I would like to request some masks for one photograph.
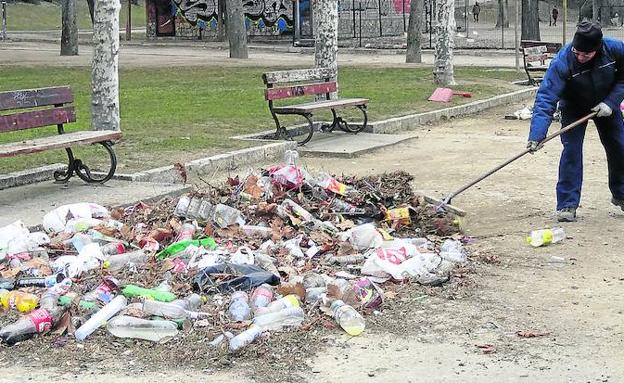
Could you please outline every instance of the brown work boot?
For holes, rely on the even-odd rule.
[[[622,210],[623,212],[624,210],[624,200],[618,199],[614,197],[612,197],[611,202],[613,204],[616,206],[620,207]]]
[[[572,208],[570,207],[568,208],[564,208],[560,210],[558,210],[556,214],[558,223],[559,222],[574,222],[577,220],[576,217],[576,208]]]

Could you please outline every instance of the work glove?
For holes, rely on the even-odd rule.
[[[540,149],[542,147],[538,141],[533,141],[531,140],[527,142],[527,144],[526,148],[530,150],[531,153],[533,153]]]
[[[612,110],[606,103],[602,102],[590,110],[597,112],[597,117],[607,117],[611,115],[613,111]]]

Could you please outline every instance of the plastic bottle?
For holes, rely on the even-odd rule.
[[[536,230],[531,232],[531,233],[527,238],[527,242],[534,247],[546,246],[553,243],[557,243],[565,239],[565,233],[563,228],[557,227],[558,228]]]
[[[188,211],[190,206],[191,198],[185,195],[186,196],[181,196],[178,201],[174,210],[174,214],[177,216],[181,217],[185,217]]]
[[[162,317],[170,319],[196,319],[200,317],[203,313],[194,311],[190,311],[185,309],[178,304],[162,302],[151,300],[144,300],[142,307],[143,312],[149,315],[153,315]]]
[[[73,283],[70,278],[65,278],[64,280],[47,289],[42,295],[40,301],[40,308],[47,309],[52,309],[58,305],[58,301],[60,296],[68,293]]]
[[[312,304],[317,302],[320,301],[327,292],[327,287],[315,287],[307,289],[306,288],[305,301],[308,303],[312,303]]]
[[[0,339],[9,345],[31,338],[36,334],[45,332],[52,328],[58,321],[66,309],[63,307],[56,306],[50,309],[37,309],[22,317],[16,322],[6,326],[0,330]]]
[[[70,293],[65,295],[58,297],[57,304],[61,306],[69,306],[78,295],[74,293]],[[95,302],[90,301],[86,301],[81,299],[78,304],[81,309],[91,311],[96,311],[98,308]]]
[[[103,304],[108,304],[112,300],[119,290],[119,281],[112,277],[105,277],[101,283],[92,291],[84,295],[82,299],[85,301],[94,302],[100,302]]]
[[[272,287],[267,284],[263,284],[256,288],[251,295],[250,304],[251,307],[254,312],[259,308],[268,306],[271,302],[273,298],[273,294]]]
[[[23,277],[18,279],[15,283],[15,287],[51,287],[59,283],[65,279],[65,276],[61,273],[59,273],[54,275],[46,277]]]
[[[231,339],[229,343],[229,348],[231,352],[235,352],[243,348],[251,343],[260,336],[263,330],[262,328],[256,325],[252,324],[249,328]]]
[[[182,299],[176,299],[170,303],[175,304],[187,310],[195,311],[199,309],[203,301],[202,297],[198,294],[194,293]]]
[[[287,165],[292,166],[296,166],[299,159],[299,153],[295,150],[288,150],[284,152],[284,163]]]
[[[339,213],[346,215],[359,215],[366,214],[366,210],[362,208],[359,208],[345,201],[341,200],[335,197],[330,204],[330,206],[334,212]]]
[[[120,242],[120,240],[116,238],[102,234],[102,233],[94,229],[91,229],[87,231],[87,235],[89,236],[92,241],[102,244],[104,244],[112,242]]]
[[[270,303],[270,304],[266,306],[266,310],[262,311],[269,312],[276,312],[282,310],[286,308],[293,308],[300,307],[300,303],[298,298],[296,295],[290,294]]]
[[[15,287],[15,280],[13,279],[1,278],[0,281],[0,289],[9,290],[13,290]]]
[[[253,324],[257,325],[264,330],[278,330],[285,326],[300,326],[304,319],[304,310],[300,307],[290,307],[274,312],[272,312],[257,316],[253,319]]]
[[[116,297],[109,303],[90,317],[82,326],[75,331],[75,336],[77,340],[82,341],[96,330],[102,323],[107,321],[115,315],[127,305],[127,300],[122,294]]]
[[[100,249],[103,255],[106,256],[116,255],[120,254],[125,253],[126,250],[124,244],[121,242],[112,242],[104,245],[100,246]]]
[[[157,301],[166,302],[170,302],[176,299],[175,294],[165,291],[158,291],[160,290],[142,288],[135,285],[126,285],[122,290],[122,294],[128,298],[139,297],[152,299]]]
[[[354,308],[346,304],[341,300],[336,300],[331,304],[330,308],[336,321],[349,335],[354,336],[360,335],[365,330],[365,320]]]
[[[39,303],[39,297],[36,295],[20,291],[16,291],[0,290],[0,301],[4,309],[15,309],[20,312],[27,313],[35,309]]]
[[[213,250],[217,248],[217,244],[213,238],[208,237],[203,239],[195,240],[187,240],[173,243],[164,249],[155,256],[159,259],[163,259],[168,257],[179,253],[185,250],[188,246],[193,245],[199,247],[207,247]]]
[[[147,261],[147,254],[142,250],[138,250],[136,251],[128,252],[111,256],[103,263],[103,267],[112,271],[117,271],[122,269],[126,267],[131,267],[132,265],[143,266]]]
[[[174,240],[174,242],[186,241],[187,240],[192,240],[196,230],[196,226],[191,223],[184,223],[181,227],[178,233],[178,234]]]
[[[245,224],[242,214],[239,210],[224,204],[219,204],[215,206],[214,213],[213,217],[215,222],[219,227],[224,228],[230,225],[237,223],[241,226]]]
[[[269,227],[253,225],[243,225],[242,227],[241,225],[241,230],[248,236],[262,238],[267,238],[271,237],[272,233],[272,229]]]
[[[81,252],[84,246],[90,243],[92,243],[91,237],[85,234],[81,233],[76,233],[71,239],[70,241],[73,246],[76,250],[76,251]]]
[[[237,291],[232,294],[230,304],[228,310],[228,315],[232,320],[236,321],[240,321],[249,320],[251,317],[251,309],[249,305],[249,298],[248,294],[242,291]]]
[[[294,214],[298,216],[305,221],[313,221],[315,220],[314,216],[302,207],[293,201],[289,199],[285,199],[280,206],[285,209],[290,209]],[[287,217],[286,215],[283,216]]]
[[[177,324],[171,321],[161,320],[147,320],[124,315],[113,318],[107,323],[107,330],[114,336],[122,338],[127,338],[142,339],[156,342],[166,338],[175,337],[178,333]]]

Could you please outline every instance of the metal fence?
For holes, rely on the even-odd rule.
[[[341,46],[391,47],[395,48],[405,46],[407,29],[409,21],[410,0],[339,0],[339,38]],[[457,29],[454,45],[458,48],[490,48],[495,49],[515,47],[515,35],[521,36],[521,0],[494,0],[479,2],[480,11],[477,18],[473,13],[475,0],[455,0],[455,18]],[[540,37],[541,41],[564,42],[564,11],[551,3],[540,1],[539,18]],[[621,6],[600,7],[599,18],[605,35],[624,40],[624,5]],[[431,49],[434,38],[435,13],[438,0],[426,0],[423,16],[425,23],[422,39],[423,47]],[[578,22],[583,17],[591,17],[591,9],[568,8],[567,15],[565,42],[571,41]],[[303,13],[300,21],[302,38],[312,38],[311,19]],[[553,20],[553,11],[556,7],[559,16]],[[505,22],[501,23],[500,8],[505,16]]]

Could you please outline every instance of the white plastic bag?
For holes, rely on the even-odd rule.
[[[21,220],[19,220],[9,225],[0,228],[0,261],[11,255],[32,251],[38,248],[39,246],[50,243],[50,239],[47,234],[40,232],[36,232],[30,233]]]
[[[244,264],[248,264],[253,265],[254,263],[254,255],[252,251],[249,247],[245,246],[240,246],[236,253],[231,256],[230,261],[231,263],[240,265]]]
[[[89,218],[108,218],[110,215],[107,209],[100,205],[92,203],[77,203],[75,204],[63,205],[47,213],[43,218],[43,226],[46,231],[51,232],[61,232],[65,230],[68,219]]]
[[[463,263],[467,261],[467,256],[462,244],[460,241],[450,239],[446,239],[442,244],[440,250],[440,256],[444,259],[456,263]]]
[[[357,226],[350,229],[341,234],[341,239],[344,241],[349,241],[356,250],[361,250],[374,249],[380,247],[383,243],[383,237],[372,223],[369,223]]]

